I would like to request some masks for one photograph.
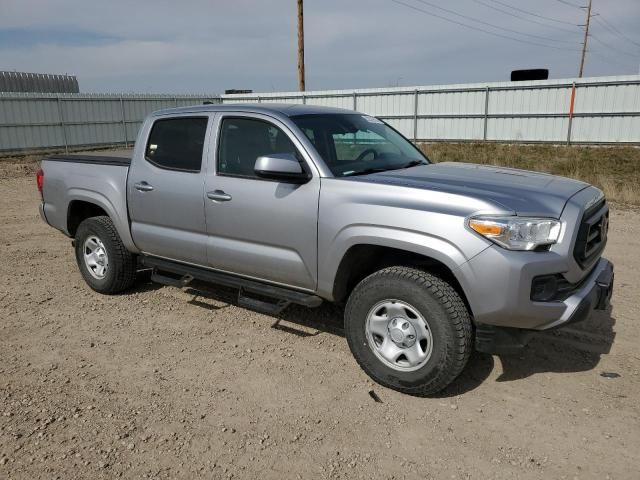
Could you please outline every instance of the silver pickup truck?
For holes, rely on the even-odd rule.
[[[607,241],[609,208],[601,191],[583,182],[539,173],[462,163],[433,163],[398,132],[379,119],[352,111],[303,105],[204,105],[159,111],[150,115],[141,127],[132,158],[73,155],[44,159],[36,177],[42,197],[40,212],[43,220],[73,239],[78,267],[87,284],[98,293],[113,294],[132,287],[138,269],[152,269],[152,280],[180,288],[195,279],[239,288],[238,305],[276,315],[291,302],[316,308],[323,300],[343,304],[346,339],[358,363],[375,381],[403,392],[420,395],[436,393],[451,383],[464,368],[472,349],[501,354],[521,349],[532,333],[583,320],[595,309],[607,309],[613,286],[613,265],[601,256]]]

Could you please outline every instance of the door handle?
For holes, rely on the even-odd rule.
[[[207,192],[207,197],[211,200],[223,202],[232,200],[232,196],[220,190],[216,190],[211,192]]]
[[[147,181],[141,181],[143,182],[135,183],[134,186],[138,191],[144,192],[148,192],[153,190],[153,186],[146,182]]]

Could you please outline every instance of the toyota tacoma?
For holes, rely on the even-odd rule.
[[[352,111],[308,105],[227,104],[174,108],[153,113],[143,122],[131,157],[60,155],[43,160],[36,179],[42,198],[40,213],[45,222],[73,239],[77,264],[86,283],[98,293],[113,294],[130,289],[140,268],[151,270],[153,281],[182,288],[194,279],[238,288],[238,305],[276,315],[291,302],[315,308],[325,301],[344,304],[344,329],[350,349],[363,370],[378,383],[409,394],[428,395],[444,389],[462,372],[472,350],[503,354],[522,349],[530,335],[583,320],[595,309],[607,309],[614,278],[612,264],[601,256],[607,241],[609,206],[600,190],[584,182],[541,173],[465,163],[434,163],[392,127],[377,118]]]

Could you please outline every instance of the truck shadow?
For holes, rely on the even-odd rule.
[[[474,351],[466,367],[459,377],[448,387],[438,394],[430,397],[443,398],[457,396],[472,391],[488,380],[495,368],[495,358],[499,359],[502,371],[494,381],[505,382],[521,380],[536,374],[553,373],[572,373],[593,370],[598,364],[602,355],[609,353],[616,335],[613,329],[615,321],[610,310],[604,312],[594,312],[586,321],[557,330],[538,333],[532,337],[528,345],[518,354],[507,356],[494,356]],[[319,307],[312,309],[296,305],[291,305],[278,315],[264,315],[272,320],[272,329],[303,338],[315,336],[324,333],[345,337],[343,325],[343,307],[325,303]],[[226,306],[211,306],[206,300],[237,306],[237,290],[230,288],[195,282],[183,291],[194,296],[188,303],[214,311]],[[146,287],[143,283],[138,289]]]
[[[502,371],[494,381],[503,382],[522,380],[536,374],[553,373],[572,373],[593,370],[599,364],[601,356],[609,353],[616,335],[613,329],[615,322],[610,310],[606,312],[594,312],[586,321],[560,329],[541,333],[532,337],[528,345],[518,354],[507,356],[494,356],[473,351],[466,367],[459,377],[446,389],[433,397],[440,398],[452,397],[472,391],[487,381],[496,367],[496,358],[500,362]],[[297,327],[316,329],[316,333],[327,332],[344,337],[342,322],[343,309],[332,305],[324,305],[319,308],[311,310],[295,306],[290,307],[282,313],[273,327],[302,336],[310,335],[296,333]],[[285,320],[287,327],[283,326],[281,320]]]
[[[609,353],[615,339],[616,334],[613,328],[616,321],[611,315],[611,310],[601,312],[596,310],[587,320],[580,323],[556,330],[540,333],[533,337],[528,346],[521,355],[500,357],[502,368],[502,374],[495,381],[502,382],[522,379],[538,373],[570,373],[588,371],[594,369],[600,361],[601,356]]]
[[[591,316],[583,322],[560,329],[546,332],[541,332],[533,336],[527,346],[517,354],[496,356],[477,352],[473,352],[467,366],[460,376],[446,389],[431,397],[440,398],[448,398],[464,394],[475,389],[488,380],[495,368],[495,359],[499,360],[502,372],[496,377],[495,382],[505,382],[522,380],[536,374],[555,373],[573,373],[593,370],[599,363],[602,355],[609,353],[616,335],[613,329],[616,320],[611,316],[611,310],[604,312],[593,312]]]

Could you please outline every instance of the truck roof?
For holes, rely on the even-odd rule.
[[[301,104],[272,103],[237,103],[233,104],[209,104],[180,107],[165,109],[154,112],[152,115],[157,116],[188,113],[221,112],[230,111],[282,115],[290,117],[300,115],[325,114],[351,114],[356,113],[352,110],[339,108]]]

